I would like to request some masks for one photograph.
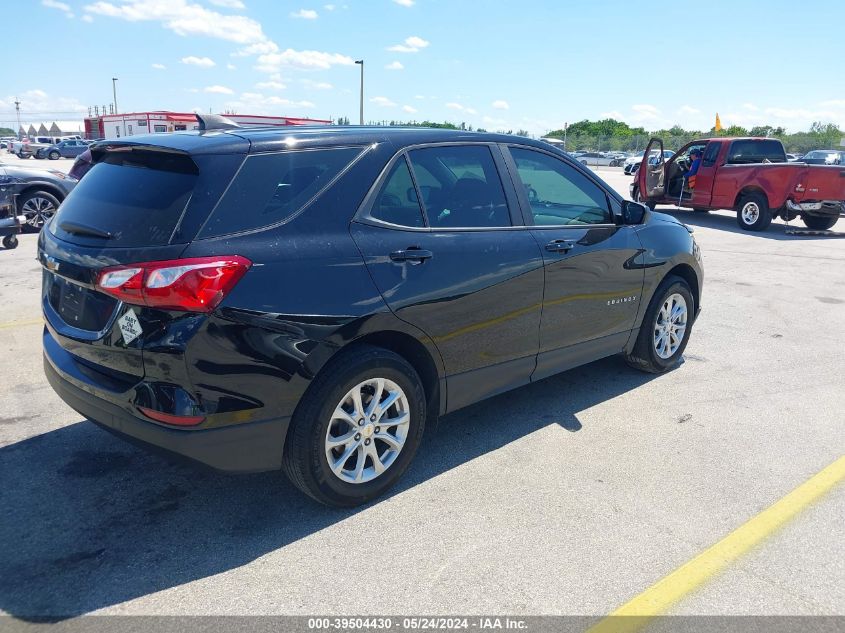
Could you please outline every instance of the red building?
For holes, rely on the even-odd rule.
[[[165,111],[150,111],[87,117],[84,121],[86,139],[111,139],[144,134],[161,133],[198,129],[198,122],[194,113],[181,113]],[[226,117],[244,127],[282,127],[294,125],[331,125],[331,120],[290,117],[234,114],[225,114]]]

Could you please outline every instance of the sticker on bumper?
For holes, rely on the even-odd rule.
[[[121,332],[124,341],[127,345],[140,336],[143,332],[137,317],[133,310],[129,309],[123,316],[119,318],[117,322]]]

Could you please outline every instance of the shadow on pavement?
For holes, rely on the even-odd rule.
[[[738,226],[736,218],[736,213],[731,211],[704,213],[675,207],[657,206],[656,211],[673,216],[682,222],[691,226],[710,228],[772,240],[781,241],[797,241],[841,239],[817,235],[786,235],[787,228],[803,230],[808,229],[800,219],[791,220],[789,227],[781,220],[775,220],[766,230],[758,232],[745,231]],[[831,228],[832,232],[845,230],[845,220],[841,220]]]
[[[5,517],[0,526],[0,560],[4,561],[0,584],[0,609],[21,619],[61,620],[243,566],[251,561],[367,509],[336,510],[320,506],[298,492],[280,473],[229,475],[216,473],[139,450],[84,421],[0,449],[0,503]],[[629,369],[619,357],[606,359],[473,406],[446,417],[428,435],[414,463],[390,496],[399,494],[468,461],[554,423],[572,432],[571,441],[578,441],[578,412],[642,385],[655,377]]]

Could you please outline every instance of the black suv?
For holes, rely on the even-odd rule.
[[[38,241],[43,270],[44,354],[46,377],[60,396],[83,416],[127,439],[162,448],[228,471],[285,470],[293,483],[317,500],[332,505],[355,505],[377,496],[400,477],[413,458],[425,429],[437,416],[590,361],[620,353],[639,369],[658,373],[678,365],[700,307],[702,272],[699,251],[689,229],[675,220],[623,199],[591,172],[546,143],[513,136],[424,129],[376,128],[215,129],[205,120],[201,131],[112,140],[93,149],[94,166],[69,196]]]

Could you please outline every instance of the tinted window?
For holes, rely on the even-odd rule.
[[[52,226],[55,233],[66,223],[91,227],[113,234],[105,245],[122,247],[163,245],[168,242],[193,192],[198,172],[195,164],[186,156],[152,152],[134,151],[108,154],[90,170],[60,207]]]
[[[226,193],[201,231],[199,237],[208,237],[258,228],[281,222],[292,215],[316,195],[345,167],[361,152],[358,147],[337,149],[296,151],[248,156]]]
[[[511,153],[517,166],[517,170],[529,201],[535,225],[564,225],[603,224],[612,223],[612,216],[609,210],[606,196],[600,188],[577,170],[558,159],[539,152],[517,148],[511,148]]]
[[[429,225],[433,228],[466,227],[502,227],[511,225],[510,218],[503,188],[489,146],[475,145],[434,147],[410,151],[409,156],[422,194]]]
[[[388,177],[374,202],[370,213],[371,217],[396,225],[414,227],[423,227],[424,223],[421,209],[406,160],[403,156],[394,164]]]
[[[704,153],[702,160],[702,166],[712,166],[715,164],[720,148],[720,143],[709,143]]]
[[[772,162],[786,162],[785,152],[780,141],[774,139],[769,140],[740,140],[732,142],[728,154],[727,162],[733,164]]]

